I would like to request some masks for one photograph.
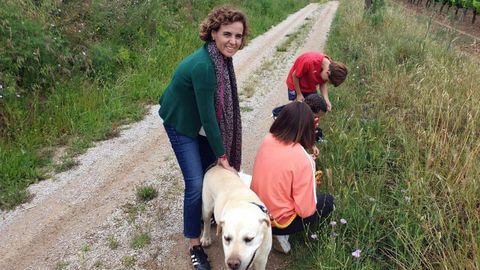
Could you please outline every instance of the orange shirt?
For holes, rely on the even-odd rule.
[[[301,55],[295,60],[294,64],[290,70],[286,81],[287,87],[291,90],[295,90],[292,75],[294,71],[296,75],[299,79],[299,83],[301,92],[308,93],[316,93],[316,86],[320,85],[325,83],[321,77],[322,67],[322,63],[325,57],[329,58],[329,57],[319,52],[311,51],[313,52],[307,52]]]
[[[303,218],[310,216],[316,211],[316,187],[314,174],[315,170],[315,164],[313,160],[310,156],[300,144],[285,144],[276,139],[270,132],[264,139],[256,155],[254,164],[251,188],[260,198],[267,208],[274,219],[273,225],[280,228],[287,227],[293,220],[298,215]]]

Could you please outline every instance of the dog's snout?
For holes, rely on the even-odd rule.
[[[227,260],[227,264],[231,270],[235,270],[239,269],[239,268],[241,264],[241,262],[239,258],[230,258]]]

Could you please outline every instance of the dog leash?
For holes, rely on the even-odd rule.
[[[257,248],[254,253],[249,263],[245,269],[248,270],[250,267],[252,263],[253,262],[256,255],[256,253],[258,250],[258,248]]]

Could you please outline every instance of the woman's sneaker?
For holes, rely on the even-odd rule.
[[[289,236],[290,235],[273,235],[273,249],[274,249],[279,252],[286,254],[287,254],[290,252],[291,248],[291,246],[288,240]]]
[[[191,259],[194,269],[199,270],[209,270],[211,269],[210,265],[208,261],[208,257],[201,246],[197,245],[198,246],[193,246],[190,250]]]

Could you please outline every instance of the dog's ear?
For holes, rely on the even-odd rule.
[[[223,225],[224,225],[224,221],[223,220],[219,222],[218,221],[216,228],[217,226],[216,231],[216,235],[219,236],[221,234]]]
[[[262,218],[258,221],[260,221],[260,223],[266,222],[265,223],[267,227],[271,227],[271,221],[269,219],[265,218]]]

